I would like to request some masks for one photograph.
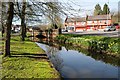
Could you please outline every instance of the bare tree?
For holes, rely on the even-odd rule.
[[[24,41],[25,39],[26,33],[26,29],[25,16],[26,4],[26,2],[23,2],[22,10],[21,17],[21,23],[22,29],[21,36],[21,40]]]
[[[10,40],[11,28],[13,17],[17,17],[19,21],[19,19],[21,19],[22,31],[21,35],[22,37],[23,42],[26,39],[24,39],[26,32],[26,23],[27,19],[29,21],[31,20],[37,22],[42,20],[38,17],[41,17],[43,15],[48,18],[51,22],[52,25],[53,23],[52,27],[54,27],[61,28],[62,20],[61,15],[64,14],[66,15],[66,12],[64,12],[64,6],[63,6],[58,2],[35,2],[31,0],[31,3],[30,1],[28,2],[13,2],[15,3],[11,2],[8,2],[7,5],[9,6],[3,5],[1,5],[6,7],[9,9],[7,10],[2,9],[2,24],[5,26],[3,26],[5,29],[5,34],[6,32],[5,36],[6,40],[5,38],[5,56],[9,56],[10,54]],[[5,15],[6,13],[7,15],[7,16]]]
[[[8,6],[7,17],[6,28],[5,26],[6,30],[5,41],[5,52],[4,56],[10,56],[10,39],[11,35],[10,37],[11,31],[11,27],[13,18],[14,10],[14,3],[12,2],[8,2]]]

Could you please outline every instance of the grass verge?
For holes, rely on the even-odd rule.
[[[26,41],[22,42],[22,40],[21,42],[19,36],[15,36],[11,38],[11,56],[9,57],[3,57],[2,62],[2,79],[7,78],[59,78],[59,75],[57,71],[53,68],[52,68],[46,55],[44,51],[40,48],[33,42],[32,42],[27,38],[26,37]]]

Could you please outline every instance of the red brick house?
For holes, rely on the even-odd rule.
[[[88,16],[84,17],[70,18],[66,18],[65,23],[65,27],[70,31],[76,31],[74,32],[85,31],[98,30],[102,30],[107,26],[111,25],[112,21],[111,15],[98,15],[96,16]]]
[[[110,26],[112,22],[112,20],[111,15],[98,15],[96,16],[88,16],[86,17],[87,19],[86,18],[87,22],[87,27],[86,25],[87,30],[103,30],[106,26]]]
[[[86,28],[86,17],[77,17],[75,18],[67,18],[66,22],[65,20],[65,25],[69,32],[74,31],[76,32],[85,30]]]

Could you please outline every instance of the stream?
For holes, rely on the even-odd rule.
[[[83,50],[81,53],[81,51],[69,48],[67,48],[64,46],[58,46],[57,44],[53,46],[37,42],[36,43],[37,45],[43,49],[46,53],[49,59],[52,63],[56,69],[60,74],[63,78],[119,78],[120,76],[119,72],[120,66],[118,63],[118,60],[120,59],[116,59],[112,60],[112,58],[107,56],[103,56],[102,54],[101,58],[99,54],[98,56],[94,55],[96,57],[94,58],[93,56],[89,55],[89,52],[88,51],[84,52]],[[72,47],[71,45],[70,47]]]

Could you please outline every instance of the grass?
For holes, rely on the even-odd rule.
[[[31,42],[28,38],[24,41],[26,42],[20,41],[20,37],[16,36],[18,37],[13,37],[11,40],[11,54],[21,54],[21,55],[26,53],[31,54],[42,54],[45,52],[40,48],[33,42]]]
[[[9,57],[3,57],[2,64],[2,76],[3,80],[5,78],[59,78],[59,75],[57,71],[53,68],[52,68],[50,63],[44,51],[40,48],[33,42],[31,42],[27,37],[26,41],[22,42],[22,40],[21,42],[19,36],[14,36],[16,37],[12,37],[11,42],[11,56]]]
[[[50,66],[48,62],[44,60],[41,60],[31,59],[27,57],[20,57],[8,58],[9,57],[3,59],[3,65],[2,74],[4,78],[58,78],[58,77],[55,72]]]

